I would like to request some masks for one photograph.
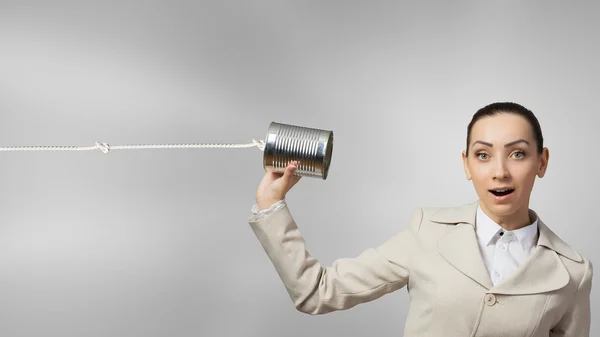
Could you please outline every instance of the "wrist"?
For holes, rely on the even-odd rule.
[[[260,211],[264,210],[269,208],[276,203],[282,200],[284,198],[281,198],[276,200],[274,199],[257,199],[256,202],[259,212]]]

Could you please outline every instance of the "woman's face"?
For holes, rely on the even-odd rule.
[[[545,147],[541,156],[536,149],[537,144],[530,125],[527,120],[517,115],[505,113],[494,116],[482,118],[472,126],[468,155],[463,151],[463,162],[467,179],[471,180],[479,197],[481,206],[492,219],[499,223],[510,219],[524,217],[528,215],[530,196],[536,177],[543,177],[547,168],[548,151]]]

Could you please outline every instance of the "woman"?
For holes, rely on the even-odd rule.
[[[549,336],[588,337],[590,329],[590,297],[592,278],[592,263],[574,250],[549,229],[535,212],[529,208],[530,196],[536,177],[543,178],[548,164],[548,149],[544,147],[542,133],[537,119],[531,111],[516,103],[495,103],[479,109],[468,126],[466,148],[462,155],[466,178],[472,181],[478,197],[476,202],[454,207],[417,209],[405,229],[377,247],[368,249],[355,258],[338,259],[329,267],[323,266],[306,251],[305,243],[285,202],[285,195],[301,178],[294,175],[295,163],[290,163],[284,174],[266,173],[257,191],[254,213],[249,223],[281,278],[296,308],[303,313],[319,314],[348,309],[407,286],[410,296],[410,307],[405,328],[405,337],[422,336]]]

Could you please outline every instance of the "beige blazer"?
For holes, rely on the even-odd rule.
[[[478,201],[466,205],[444,208],[420,208],[415,211],[407,228],[380,245],[366,250],[356,257],[338,259],[329,266],[324,266],[306,251],[305,242],[287,206],[257,221],[251,216],[249,223],[284,284],[296,309],[307,314],[323,314],[337,310],[345,310],[405,287],[410,295],[410,305],[404,332],[404,337],[465,337],[470,336],[509,337],[588,337],[591,323],[590,300],[593,265],[569,246],[547,227],[532,209],[531,214],[539,219],[539,240],[530,257],[514,275],[500,284],[493,286],[479,250],[474,227]]]

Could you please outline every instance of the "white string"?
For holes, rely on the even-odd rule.
[[[257,147],[262,151],[264,151],[265,143],[263,140],[256,141],[254,138],[252,143],[242,144],[214,144],[210,143],[198,144],[152,144],[130,145],[112,145],[102,142],[96,142],[94,146],[24,146],[4,147],[0,147],[0,152],[13,151],[81,151],[98,150],[98,149],[104,153],[108,153],[112,150],[146,149],[152,149],[193,148],[244,148]]]

